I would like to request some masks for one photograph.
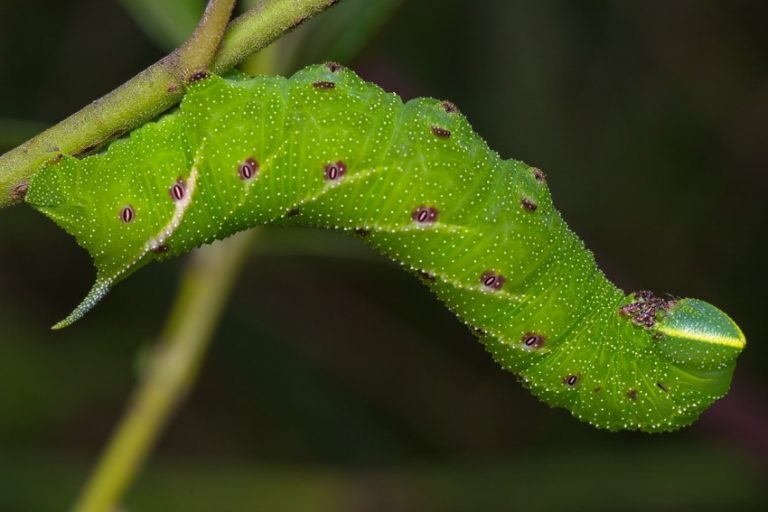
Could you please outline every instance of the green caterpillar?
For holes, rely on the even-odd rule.
[[[87,297],[57,328],[70,325],[93,307],[115,284],[153,260],[163,260],[254,226],[266,223],[328,227],[355,234],[420,277],[459,318],[473,328],[494,358],[548,404],[568,408],[576,417],[606,429],[672,430],[688,424],[729,388],[736,358],[747,342],[737,325],[719,309],[697,299],[665,299],[646,292],[625,295],[604,277],[590,253],[555,211],[543,172],[515,160],[502,160],[473,130],[453,103],[421,98],[405,103],[335,63],[308,67],[291,77],[211,77],[192,86],[178,110],[112,144],[106,152],[79,159],[67,156],[46,166],[31,180],[26,201],[70,233],[94,258],[98,279]]]

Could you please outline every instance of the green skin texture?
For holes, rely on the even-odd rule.
[[[66,156],[42,169],[31,181],[26,201],[72,234],[94,259],[98,279],[87,299],[56,328],[71,324],[97,303],[112,286],[151,261],[165,259],[260,224],[303,225],[339,229],[358,236],[417,275],[463,321],[472,327],[496,360],[548,405],[568,408],[577,417],[601,428],[666,432],[688,424],[728,390],[737,357],[746,341],[736,324],[715,307],[695,299],[681,299],[659,314],[654,326],[640,326],[618,310],[637,298],[623,293],[605,278],[589,252],[556,211],[541,172],[518,161],[500,159],[451,105],[430,98],[404,102],[344,68],[329,64],[308,67],[292,77],[210,78],[192,86],[178,110],[144,126],[111,145],[106,152],[79,159]],[[260,167],[252,179],[243,179],[240,166],[252,157]],[[343,161],[346,172],[335,180],[328,179],[327,164]],[[420,207],[435,208],[437,216],[421,223],[413,214]],[[175,201],[168,191],[176,182],[184,185],[184,199]],[[487,276],[503,276],[502,285],[486,286]],[[120,216],[128,206],[135,216],[127,223]]]

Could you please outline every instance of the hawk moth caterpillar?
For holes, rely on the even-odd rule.
[[[193,84],[178,109],[112,143],[104,152],[78,159],[68,155],[44,167],[32,179],[25,200],[75,237],[94,259],[98,279],[84,301],[55,328],[66,327],[84,315],[118,282],[151,261],[166,259],[259,224],[304,225],[338,229],[358,236],[417,276],[464,322],[473,328],[494,358],[547,404],[568,408],[575,416],[600,428],[663,431],[684,427],[728,390],[736,358],[747,342],[737,325],[718,308],[696,299],[666,299],[644,291],[626,295],[605,278],[581,240],[568,228],[553,204],[543,171],[515,160],[504,160],[490,149],[451,102],[420,98],[403,103],[400,98],[360,79],[354,72],[334,63],[307,67],[291,77],[211,77]]]

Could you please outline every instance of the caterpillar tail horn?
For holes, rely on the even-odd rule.
[[[52,326],[52,330],[59,330],[70,326],[87,314],[90,310],[104,298],[111,289],[111,282],[107,279],[98,278],[86,296],[76,308],[65,318]]]

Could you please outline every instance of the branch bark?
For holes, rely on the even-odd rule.
[[[235,0],[211,0],[204,16],[195,32],[188,42],[120,87],[54,126],[0,157],[0,209],[20,202],[26,193],[29,179],[42,165],[62,154],[80,155],[84,154],[150,120],[180,101],[189,80],[199,77],[199,73],[209,67],[214,50],[219,46],[210,69],[217,73],[226,71],[250,54],[265,47],[305,20],[334,4],[339,0],[265,0],[229,25],[220,44],[216,31],[224,27]]]
[[[192,36],[175,52],[177,56],[175,74],[178,79],[182,79],[186,82],[192,81],[208,71],[221,42],[234,8],[235,0],[210,0]]]

